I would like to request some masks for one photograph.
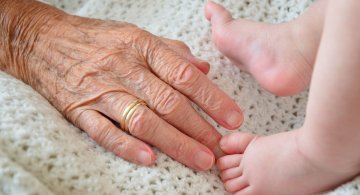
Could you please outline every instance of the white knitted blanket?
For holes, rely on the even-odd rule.
[[[127,162],[100,147],[83,132],[65,120],[62,115],[34,90],[20,81],[0,71],[0,194],[226,194],[216,169],[206,172],[195,172],[157,151],[158,160],[155,166],[149,167],[141,167]],[[245,122],[240,130],[261,134],[271,134],[292,129],[301,126],[304,119],[307,93],[293,97],[281,98],[273,96],[261,89],[249,75],[241,72],[216,50],[210,39],[210,27],[203,15],[204,0],[50,0],[46,0],[50,3],[71,13],[83,16],[124,21],[134,23],[148,30],[154,34],[184,41],[190,46],[194,54],[212,64],[209,78],[228,94],[235,99],[245,113]],[[311,4],[311,0],[221,0],[222,4],[231,10],[235,17],[243,17],[268,22],[281,22],[293,19],[303,12],[305,8]],[[360,194],[360,177],[329,193],[333,195],[338,194]],[[222,133],[228,132],[217,126]],[[211,120],[205,116],[212,124],[217,125]]]

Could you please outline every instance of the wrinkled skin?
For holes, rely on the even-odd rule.
[[[98,143],[122,158],[141,165],[150,165],[154,163],[156,158],[151,148],[146,143],[150,144],[182,163],[196,170],[207,170],[214,164],[214,153],[219,157],[222,153],[217,145],[221,135],[192,108],[190,100],[199,106],[220,124],[227,128],[232,129],[239,127],[242,121],[241,111],[234,102],[206,78],[205,74],[209,68],[207,63],[199,60],[192,56],[188,47],[181,42],[158,37],[135,26],[124,22],[106,21],[78,17],[60,13],[55,20],[50,19],[40,27],[30,26],[25,29],[31,29],[31,33],[24,31],[26,36],[20,36],[13,50],[9,51],[10,55],[0,55],[5,62],[4,56],[19,56],[10,67],[1,67],[7,72],[23,80],[32,86],[51,102],[67,119],[86,132]],[[143,99],[149,107],[140,106],[129,121],[129,134],[121,130],[118,125],[124,109],[136,99]],[[8,63],[15,60],[7,59]],[[43,17],[34,17],[36,20]]]

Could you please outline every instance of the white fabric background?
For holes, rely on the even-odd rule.
[[[66,121],[46,100],[30,87],[0,71],[0,194],[226,194],[218,177],[216,169],[206,172],[195,172],[174,161],[162,153],[157,152],[158,158],[156,165],[152,167],[140,167],[129,163],[104,150],[95,143],[83,132]],[[234,66],[216,50],[210,40],[210,26],[203,16],[204,0],[57,0],[46,0],[50,3],[70,13],[89,17],[118,20],[134,23],[157,35],[182,40],[190,46],[194,54],[212,64],[211,71],[208,77],[235,100],[245,113],[245,122],[239,131],[246,131],[265,135],[289,130],[301,126],[304,116],[307,97],[307,93],[292,97],[281,98],[273,96],[261,89],[251,77]],[[273,0],[269,1],[257,0],[222,0],[222,4],[231,10],[235,17],[241,17],[268,22],[283,22],[297,17],[305,8],[311,4],[311,0]],[[329,194],[360,194],[360,179],[358,178],[338,188]],[[223,134],[229,132],[217,126]],[[217,125],[210,119],[204,115],[212,124]]]

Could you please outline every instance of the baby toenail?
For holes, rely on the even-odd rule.
[[[228,141],[228,136],[224,136],[220,141],[219,146],[220,144],[220,146],[223,151],[226,146]]]

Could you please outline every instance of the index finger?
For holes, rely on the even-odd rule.
[[[196,68],[186,60],[185,60],[175,52],[169,49],[168,50],[165,45],[164,48],[153,51],[153,55],[149,64],[155,74],[170,85],[191,99],[216,121],[221,125],[229,129],[236,129],[243,123],[243,115],[240,109],[235,102],[214,84],[203,74]]]

